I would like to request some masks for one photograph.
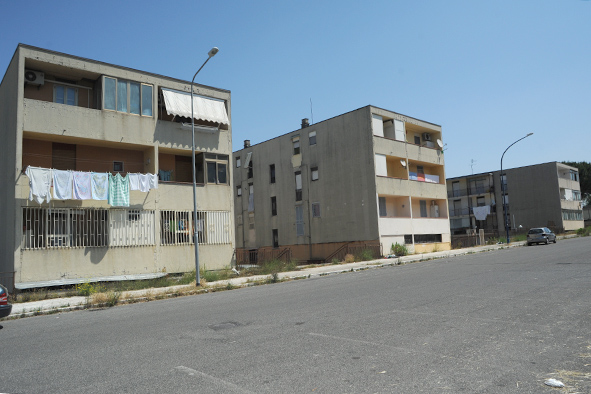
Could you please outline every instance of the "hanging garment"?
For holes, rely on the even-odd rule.
[[[43,168],[28,166],[25,173],[29,179],[29,185],[30,191],[29,196],[29,200],[33,201],[33,197],[40,205],[43,201],[50,202],[51,198],[51,194],[50,190],[52,179],[52,170]]]
[[[128,173],[127,176],[129,179],[129,189],[130,191],[135,190],[140,190],[140,175],[142,174],[136,173]]]
[[[169,171],[163,170],[159,170],[159,174],[161,182],[162,181],[171,181],[172,179],[172,170],[167,170]]]
[[[129,184],[129,180],[128,176],[123,177],[118,173],[114,176],[109,173],[109,188],[108,203],[112,206],[121,206],[128,207],[130,203]]]
[[[149,177],[149,189],[157,189],[158,187],[158,175],[154,174],[147,174]]]
[[[150,188],[150,178],[153,176],[150,174],[138,174],[139,176],[139,190],[142,192],[149,192]]]
[[[109,173],[96,173],[92,172],[91,175],[91,189],[92,199],[97,200],[108,200],[109,184]]]
[[[486,220],[488,214],[490,214],[490,206],[486,205],[487,206],[474,207],[473,210],[474,215],[476,220]]]
[[[73,187],[73,175],[72,171],[68,170],[57,170],[53,169],[53,198],[60,200],[72,199]]]
[[[91,188],[91,173],[87,172],[75,171],[73,173],[73,198],[79,200],[88,200],[92,199]]]

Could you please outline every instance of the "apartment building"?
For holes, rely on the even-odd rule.
[[[231,265],[234,251],[232,182],[229,161],[231,153],[231,110],[230,91],[201,85],[195,85],[194,107],[196,128],[197,218],[193,216],[190,82],[21,44],[17,48],[0,85],[0,131],[3,141],[0,158],[0,175],[4,185],[0,192],[0,221],[4,224],[0,229],[0,277],[5,284],[12,282],[19,288],[77,283],[87,280],[144,278],[168,272],[185,272],[195,269],[193,237],[194,227],[198,228],[200,261],[209,270]],[[109,178],[109,187],[120,185],[122,194],[113,200],[114,193],[99,195],[87,190],[87,179],[98,180],[101,176]],[[49,183],[44,183],[30,174],[45,174]],[[137,180],[153,182],[138,188]],[[45,192],[34,189],[44,184]],[[71,185],[70,175],[74,181],[74,194]]]
[[[504,170],[502,176],[500,171],[455,177],[447,179],[447,189],[450,209],[449,214],[452,235],[466,234],[483,228],[487,236],[496,237],[503,236],[505,232],[503,208],[503,188],[507,215],[507,220],[511,230],[524,231],[532,227],[549,227],[559,232],[573,230],[583,227],[583,216],[578,169],[558,162],[546,163]]]
[[[446,194],[441,126],[372,106],[367,106],[312,125],[305,118],[300,129],[252,146],[246,140],[244,149],[234,152],[234,197],[235,203],[236,245],[238,252],[288,249],[294,259],[301,261],[330,261],[338,250],[352,244],[381,245],[381,253],[388,254],[393,243],[405,244],[412,252],[450,249],[449,223]]]

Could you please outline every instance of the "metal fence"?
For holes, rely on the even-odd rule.
[[[262,248],[260,249],[236,249],[236,263],[238,266],[243,265],[256,265],[266,261],[279,260],[287,262],[291,260],[292,256],[291,249],[287,248],[274,249],[268,248]]]

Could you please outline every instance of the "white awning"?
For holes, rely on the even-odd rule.
[[[198,96],[193,94],[193,106],[194,118],[197,120],[202,120],[229,125],[229,122],[225,106],[223,101]],[[191,94],[189,93],[162,88],[163,95],[166,108],[168,114],[191,118]]]

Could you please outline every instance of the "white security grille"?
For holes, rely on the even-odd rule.
[[[136,246],[155,245],[155,238],[154,211],[119,209],[113,210],[94,208],[36,208],[24,207],[23,212],[23,230],[22,249],[28,249],[94,247]]]
[[[194,216],[192,211],[161,211],[161,245],[190,245],[194,244],[193,237],[194,230],[193,219]],[[230,234],[230,214],[226,211],[199,211],[197,214],[197,221],[198,243],[207,245],[231,243]]]

